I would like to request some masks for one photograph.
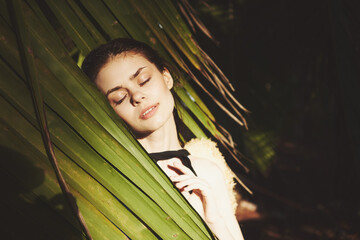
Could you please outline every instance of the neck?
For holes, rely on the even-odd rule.
[[[178,139],[177,135],[177,131],[175,123],[174,118],[172,117],[161,128],[141,138],[138,138],[138,140],[148,153],[160,152],[172,150],[176,150],[181,149],[181,146]]]

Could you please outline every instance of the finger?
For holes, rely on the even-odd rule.
[[[188,179],[181,181],[175,183],[175,186],[180,189],[184,188],[185,186],[192,185],[197,184],[195,185],[202,186],[202,189],[207,188],[208,188],[207,184],[202,180],[198,178],[191,178],[189,179]]]
[[[210,195],[210,189],[209,189],[205,186],[202,184],[198,183],[194,183],[189,185],[188,185],[183,188],[183,191],[188,192],[198,190],[196,191],[200,191],[201,195],[205,197],[211,196]]]
[[[186,174],[190,175],[195,176],[193,172],[187,167],[183,165],[183,164],[179,162],[175,162],[174,165],[174,167],[180,171],[184,174]]]
[[[182,194],[186,199],[189,197],[192,192],[186,191],[184,190],[184,186],[180,186],[175,184],[175,186]]]
[[[168,177],[170,178],[172,182],[177,182],[187,180],[192,178],[196,178],[195,176],[191,175],[183,174],[185,175],[178,175]]]
[[[188,200],[189,199],[191,195],[190,192],[186,191],[180,191],[181,193],[184,197],[184,198]]]

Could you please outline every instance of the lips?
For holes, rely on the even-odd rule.
[[[159,103],[156,104],[151,106],[150,106],[142,110],[140,115],[139,118],[144,120],[148,119],[154,115],[158,108]]]

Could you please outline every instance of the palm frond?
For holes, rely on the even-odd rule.
[[[0,64],[1,146],[5,146],[12,151],[27,156],[29,164],[37,167],[45,173],[44,180],[36,188],[27,185],[26,180],[21,177],[21,167],[12,169],[11,164],[1,163],[5,170],[11,175],[10,179],[14,180],[43,200],[45,206],[49,200],[58,196],[61,192],[53,171],[47,159],[46,148],[49,152],[49,145],[44,145],[41,139],[41,129],[36,116],[40,117],[43,128],[47,124],[55,155],[59,162],[59,167],[83,215],[91,236],[95,239],[214,239],[213,235],[204,223],[202,219],[173,186],[171,182],[157,165],[149,157],[118,117],[108,105],[105,99],[79,68],[77,62],[93,48],[109,39],[120,37],[132,37],[150,44],[169,60],[191,74],[188,63],[211,78],[225,96],[230,92],[223,89],[230,86],[221,73],[203,52],[192,38],[192,34],[173,4],[168,1],[117,1],[113,0],[75,1],[42,1],[28,0],[16,2],[23,13],[24,21],[19,25],[28,35],[28,42],[18,45],[29,51],[30,55],[20,51],[16,42],[15,29],[11,23],[6,1],[0,1]],[[206,137],[204,129],[230,148],[234,148],[231,138],[217,125],[214,117],[184,76],[180,76],[180,82],[175,88],[176,94],[181,101],[177,108],[186,126],[198,137]],[[60,211],[61,217],[75,227],[76,231],[69,227],[69,233],[81,238],[81,230],[71,214]],[[35,79],[34,87],[36,91],[30,91],[27,79]],[[46,112],[47,120],[40,114],[35,114],[34,106],[40,108],[38,112]],[[21,60],[30,56],[32,61],[22,65]],[[32,104],[31,92],[35,93],[36,104]],[[63,30],[65,37],[68,42],[64,44]],[[29,75],[28,70],[35,71]]]

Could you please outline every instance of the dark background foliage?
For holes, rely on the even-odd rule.
[[[247,118],[249,125],[248,131],[238,126],[217,110],[218,121],[230,130],[241,151],[253,161],[244,161],[251,169],[250,173],[246,173],[239,167],[233,166],[242,175],[243,179],[254,192],[254,196],[250,196],[244,192],[243,196],[257,203],[261,216],[258,220],[243,221],[243,227],[246,239],[359,239],[360,213],[359,197],[360,181],[360,103],[358,95],[360,71],[360,2],[352,0],[313,1],[255,0],[203,1],[199,0],[192,3],[199,13],[200,17],[216,38],[217,44],[198,32],[196,37],[200,40],[200,44],[210,55],[230,79],[236,88],[236,97],[252,112]]]

